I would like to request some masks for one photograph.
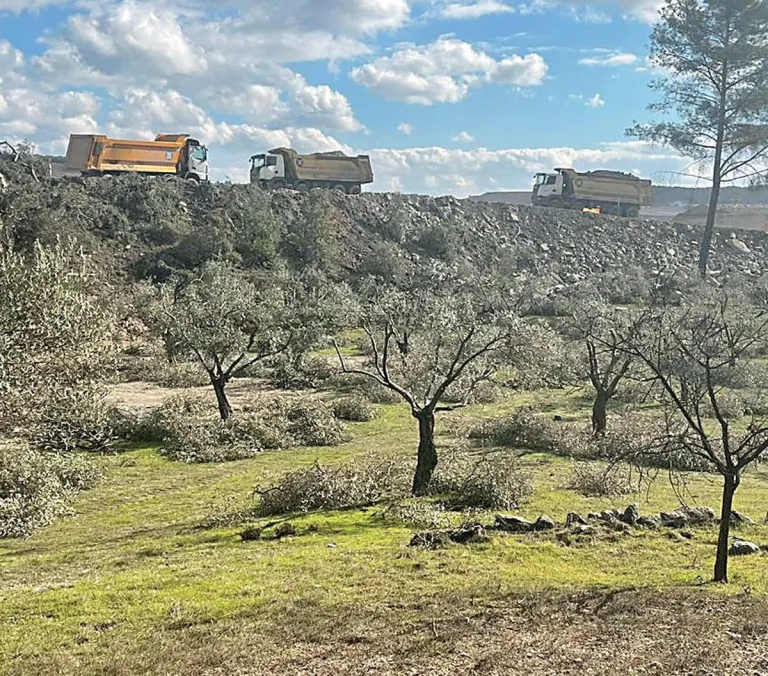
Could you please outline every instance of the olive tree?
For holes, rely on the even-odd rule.
[[[419,426],[419,442],[412,491],[414,495],[425,495],[439,460],[435,443],[435,417],[437,412],[454,410],[465,405],[478,385],[488,380],[511,359],[515,349],[526,345],[526,328],[515,309],[515,297],[480,280],[452,281],[443,280],[411,285],[405,289],[385,286],[375,280],[364,284],[360,293],[357,322],[363,329],[370,345],[370,363],[358,366],[347,362],[337,346],[337,353],[343,372],[364,376],[397,393],[408,405]],[[463,401],[453,404],[444,403],[444,396],[450,387],[454,394],[463,393]]]
[[[641,363],[660,388],[670,424],[667,442],[671,450],[682,452],[702,461],[723,477],[721,513],[714,581],[728,582],[728,543],[734,496],[745,470],[763,456],[768,448],[768,419],[754,417],[745,423],[731,419],[726,408],[726,398],[740,395],[727,387],[765,347],[768,328],[768,315],[748,302],[733,289],[701,290],[677,307],[666,303],[645,312],[644,320],[637,330],[622,332],[620,346],[623,351]]]
[[[636,125],[627,132],[641,139],[670,146],[696,161],[711,164],[712,187],[705,230],[700,246],[699,269],[701,276],[706,274],[721,185],[741,180],[763,173],[768,149],[768,0],[669,0],[661,11],[661,17],[651,35],[650,62],[666,74],[652,84],[662,95],[660,101],[652,105],[650,109],[672,116],[670,121]]]
[[[226,421],[232,416],[233,410],[226,391],[227,385],[256,364],[291,352],[295,353],[309,350],[326,334],[334,331],[343,317],[342,287],[332,285],[319,273],[309,270],[299,275],[270,271],[247,272],[225,263],[211,262],[205,264],[192,276],[185,275],[163,284],[157,292],[155,300],[144,314],[148,323],[155,333],[163,338],[167,348],[174,354],[192,357],[205,369],[215,393],[221,419]]]
[[[633,310],[614,307],[599,298],[593,297],[575,302],[571,308],[569,317],[565,320],[564,329],[567,337],[581,345],[584,353],[584,371],[594,391],[591,419],[593,436],[599,437],[604,436],[607,429],[607,406],[630,373],[633,360],[632,355],[622,349],[621,342],[622,338],[639,318]]]
[[[95,294],[100,283],[94,266],[74,245],[58,245],[47,248],[37,243],[27,255],[0,248],[0,431],[6,434],[20,433],[47,447],[66,450],[79,446],[101,447],[110,439],[103,415],[104,384],[115,374],[116,350],[114,339],[114,319],[102,299]]]

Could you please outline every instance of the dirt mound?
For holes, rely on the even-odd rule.
[[[650,273],[671,267],[695,270],[701,230],[695,211],[678,223],[582,214],[578,212],[441,197],[367,193],[355,197],[329,191],[313,191],[308,194],[291,191],[265,192],[251,185],[214,184],[195,187],[186,183],[134,177],[107,179],[45,179],[38,182],[20,173],[7,172],[10,185],[0,196],[0,218],[18,246],[29,246],[33,240],[53,241],[58,237],[74,237],[90,252],[98,252],[105,264],[135,277],[157,277],[164,271],[192,268],[211,257],[225,257],[246,265],[264,265],[286,260],[295,265],[306,265],[301,237],[312,239],[310,248],[325,247],[317,232],[335,242],[325,253],[341,273],[358,271],[383,250],[394,259],[417,261],[427,258],[480,268],[490,265],[509,271],[509,276],[534,277],[545,275],[568,284],[594,274],[610,272],[620,276],[627,270],[639,268]],[[718,232],[713,243],[712,268],[724,272],[757,275],[768,271],[768,237],[745,216],[758,211],[745,208],[732,220],[752,228],[738,233],[742,245],[734,246],[729,232]]]
[[[720,229],[736,229],[768,231],[768,206],[753,205],[719,205],[716,220],[716,227]],[[676,222],[690,224],[701,228],[705,225],[708,212],[708,205],[701,204],[675,216],[672,220]]]

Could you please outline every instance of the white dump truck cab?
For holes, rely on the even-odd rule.
[[[281,155],[267,153],[254,155],[250,158],[251,162],[250,182],[256,184],[263,182],[269,183],[274,179],[280,179],[284,180],[286,176],[285,163],[285,158]]]
[[[208,182],[209,178],[209,172],[208,149],[198,141],[193,139],[189,139],[186,146],[179,169],[179,173],[190,179],[200,182]]]
[[[536,174],[532,197],[532,204],[547,204],[562,197],[565,191],[565,180],[562,172],[558,171],[555,173],[540,173]]]

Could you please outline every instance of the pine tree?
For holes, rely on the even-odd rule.
[[[672,117],[673,121],[636,124],[626,133],[644,140],[670,146],[699,163],[712,163],[712,189],[705,231],[701,242],[699,270],[703,278],[706,274],[721,185],[756,178],[764,171],[768,145],[768,0],[670,0],[661,12],[661,16],[652,33],[650,48],[650,63],[668,74],[651,85],[663,95],[650,109]]]

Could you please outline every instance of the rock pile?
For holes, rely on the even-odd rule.
[[[573,211],[477,202],[446,197],[405,196],[389,194],[366,194],[354,197],[333,194],[329,199],[346,232],[362,235],[384,231],[393,218],[402,221],[404,229],[420,231],[439,224],[455,223],[463,234],[463,247],[468,258],[480,261],[490,256],[501,258],[504,251],[516,250],[526,255],[517,257],[518,264],[532,272],[541,273],[549,269],[563,271],[562,283],[572,283],[599,272],[624,270],[631,265],[653,272],[678,266],[693,268],[698,257],[700,230],[697,226],[606,216],[586,215]],[[745,245],[741,250],[732,247],[732,231],[718,231],[714,238],[711,263],[713,269],[725,274],[759,275],[768,270],[768,234],[756,231],[736,231],[737,239]],[[307,196],[285,191],[273,197],[273,209],[280,213],[301,214]]]
[[[494,524],[486,526],[476,523],[466,524],[460,528],[418,533],[412,537],[410,545],[427,549],[438,549],[453,543],[464,544],[488,541],[490,531],[518,534],[554,533],[560,541],[570,544],[573,538],[591,538],[601,532],[609,538],[633,533],[635,529],[657,530],[661,528],[668,528],[669,538],[681,541],[693,539],[693,531],[683,530],[690,527],[713,526],[718,522],[715,511],[709,507],[681,507],[672,512],[662,512],[658,515],[641,515],[638,504],[631,504],[621,511],[614,509],[591,513],[585,517],[575,512],[568,513],[562,526],[549,516],[543,514],[533,521],[514,515],[496,515]],[[762,550],[758,545],[741,539],[735,539],[729,551],[736,556],[758,553]],[[739,523],[753,523],[747,516],[734,512]]]
[[[701,228],[697,225],[581,214],[573,211],[481,202],[445,197],[368,193],[353,197],[331,191],[315,191],[309,194],[286,190],[265,193],[249,185],[214,184],[195,187],[129,177],[105,181],[98,179],[57,179],[35,184],[35,204],[30,206],[26,188],[9,172],[16,166],[0,164],[0,168],[11,184],[0,211],[12,214],[21,209],[28,217],[43,221],[69,218],[68,213],[56,211],[61,203],[77,205],[78,221],[70,226],[85,229],[95,243],[105,244],[121,259],[165,248],[160,243],[181,233],[210,237],[210,224],[255,221],[278,224],[287,231],[304,229],[320,217],[327,219],[339,243],[341,267],[355,269],[382,242],[387,242],[401,257],[413,259],[431,255],[418,245],[425,231],[442,245],[449,238],[457,248],[457,259],[480,266],[495,263],[524,278],[545,276],[554,286],[574,283],[600,272],[624,277],[631,268],[651,272],[679,267],[693,272],[698,253]],[[768,270],[768,234],[758,231],[737,231],[735,242],[731,231],[718,231],[713,241],[711,267],[722,277],[737,273],[756,276]],[[122,244],[125,240],[138,242],[128,254]]]
[[[414,534],[410,542],[410,546],[426,549],[439,549],[447,546],[452,543],[461,544],[484,542],[488,540],[485,528],[480,524],[466,524],[458,528],[442,530],[428,531]]]

